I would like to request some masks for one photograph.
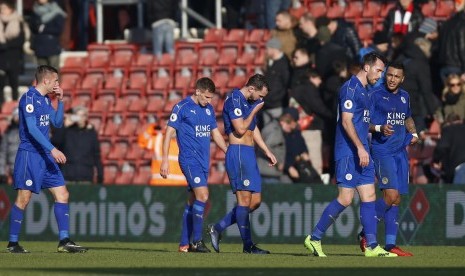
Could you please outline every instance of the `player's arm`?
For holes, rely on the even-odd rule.
[[[353,113],[347,112],[342,112],[342,122],[341,122],[344,129],[347,135],[357,149],[358,156],[360,160],[360,164],[363,168],[369,164],[369,156],[356,132],[355,128],[352,121],[353,117]]]
[[[51,116],[50,120],[51,118],[52,123],[54,126],[59,128],[63,126],[64,112],[63,95],[63,91],[61,87],[56,85],[53,89],[55,95],[58,100],[58,104],[56,112],[52,107]]]
[[[270,161],[269,165],[272,166],[276,164],[277,162],[277,160],[273,153],[271,152],[264,141],[260,131],[258,128],[259,127],[255,127],[253,134],[253,137],[254,141],[260,149],[262,149],[265,154]]]
[[[251,112],[247,118],[238,118],[231,121],[236,133],[240,137],[244,135],[253,121],[255,117],[255,116],[261,108],[262,108],[264,104],[263,100],[257,100],[254,104],[254,106]]]
[[[44,148],[50,151],[56,162],[62,164],[66,163],[66,158],[64,154],[52,145],[48,139],[43,135],[37,127],[36,124],[37,124],[36,119],[34,116],[30,116],[26,117],[26,123],[28,131],[35,140]]]
[[[412,134],[413,138],[412,137],[411,144],[413,144],[419,142],[419,138],[417,133],[416,128],[414,121],[412,117],[407,117],[409,118],[405,119],[405,125],[408,132]]]
[[[160,174],[163,178],[167,178],[169,174],[169,166],[168,157],[170,144],[170,140],[174,137],[176,131],[175,128],[171,127],[172,126],[167,126],[165,134],[163,141],[162,150],[162,161],[160,169]]]
[[[214,128],[212,132],[212,137],[213,141],[217,144],[224,153],[226,153],[227,149],[227,145],[222,135],[218,129],[219,128]]]

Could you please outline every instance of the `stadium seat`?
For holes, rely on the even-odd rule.
[[[198,45],[194,43],[176,43],[175,46],[176,51],[176,55],[175,64],[178,66],[193,65],[197,63],[198,56],[197,51],[198,53],[198,48],[197,50]]]
[[[207,43],[208,44],[203,44],[199,45],[198,54],[198,64],[202,66],[211,66],[216,65],[219,59],[219,56],[217,44]]]
[[[83,70],[79,68],[72,69],[68,68],[62,68],[60,71],[60,85],[61,87],[65,92],[72,91],[81,84],[82,77],[84,74]]]
[[[139,126],[139,119],[140,121],[139,113],[135,114],[126,115],[121,124],[118,129],[117,134],[120,137],[130,137],[134,136]]]
[[[374,0],[370,1],[366,1],[366,3],[363,9],[362,16],[364,18],[372,18],[379,17],[381,12],[382,5],[381,1],[377,0]]]
[[[103,167],[104,175],[104,179],[103,181],[105,185],[110,185],[115,184],[115,182],[119,169],[117,163],[111,163],[107,164],[104,164]]]
[[[67,69],[73,69],[71,68],[77,69],[79,70],[87,67],[87,63],[88,59],[86,56],[68,56],[64,61],[63,65],[61,69],[62,70],[66,68]]]
[[[238,58],[239,52],[239,48],[237,45],[233,44],[227,44],[221,46],[218,64],[221,65],[231,65],[236,64],[236,62]]]
[[[154,55],[150,54],[145,54],[139,53],[141,54],[137,54],[135,58],[133,60],[133,64],[132,62],[131,68],[143,68],[149,70],[152,65],[152,64],[154,61]]]
[[[127,185],[132,184],[133,179],[135,174],[135,165],[131,163],[125,161],[121,167],[121,171],[118,174],[115,180],[115,185]]]
[[[0,114],[0,135],[3,135],[6,130],[10,124],[10,121],[9,116]]]
[[[345,6],[341,6],[337,0],[333,1],[332,1],[331,0],[326,2],[331,2],[332,3],[327,4],[327,11],[326,16],[329,18],[339,18],[344,17],[344,14],[346,10],[346,8]]]
[[[347,8],[345,9],[344,16],[347,19],[353,19],[362,17],[363,9],[364,9],[364,5],[363,1],[348,1]]]
[[[247,31],[244,29],[230,29],[225,37],[224,36],[223,42],[233,42],[238,44],[242,44],[244,41],[247,34]]]
[[[151,167],[147,165],[142,165],[144,166],[139,166],[139,167],[133,179],[133,184],[138,185],[149,185],[151,178],[152,173],[151,171]]]
[[[367,19],[369,20],[363,20],[357,24],[357,32],[359,37],[362,42],[367,41],[371,41],[374,31],[373,20],[371,19]]]
[[[111,149],[112,143],[110,139],[108,139],[100,138],[99,141],[100,146],[100,150],[101,158],[104,160],[106,160],[109,153]]]
[[[101,44],[90,44],[88,47],[88,61],[89,67],[94,68],[106,68],[109,66],[111,58],[111,48],[109,45]]]
[[[390,10],[395,7],[397,1],[384,1],[384,3],[381,7],[380,16],[382,18],[386,18],[387,15]]]
[[[119,161],[124,160],[124,159],[128,152],[129,148],[129,143],[124,139],[122,139],[117,141],[113,144],[107,157],[108,160]]]
[[[215,84],[217,88],[223,89],[227,87],[227,82],[228,84],[231,73],[231,67],[217,67],[214,71],[212,77],[212,79]]]
[[[103,134],[103,126],[105,122],[105,114],[103,113],[95,113],[89,112],[88,117],[88,121],[94,128],[99,136],[102,132]]]
[[[166,53],[164,54],[163,54],[160,60],[158,60],[154,58],[154,63],[155,63],[159,66],[172,66],[170,65],[174,64],[174,56],[167,53]]]
[[[155,94],[148,97],[148,100],[145,111],[151,113],[156,113],[162,111],[165,104],[166,98],[167,93],[161,93],[159,94]]]
[[[216,163],[212,163],[210,167],[210,171],[208,179],[208,184],[223,184],[224,177],[225,173],[224,168],[224,162],[221,166],[217,161]],[[222,166],[223,170],[218,168]]]
[[[326,14],[327,12],[327,8],[326,1],[322,0],[323,1],[311,1],[308,3],[308,7],[307,7],[310,13],[316,18]]]
[[[148,102],[146,97],[136,97],[132,99],[131,98],[127,110],[130,113],[136,113],[141,112],[145,110]]]
[[[1,107],[1,114],[10,116],[11,115],[13,110],[17,107],[18,107],[18,101],[7,101],[6,103],[5,101]]]
[[[245,43],[255,44],[264,43],[265,39],[265,33],[268,31],[265,29],[251,29],[247,34],[245,38]]]
[[[121,90],[120,97],[124,97],[130,95],[134,95],[142,97],[146,96],[145,95],[148,84],[148,79],[149,73],[145,70],[143,70],[136,68],[132,69],[130,69],[127,85],[122,88]]]
[[[140,160],[144,154],[145,149],[143,149],[136,143],[132,143],[134,144],[131,144],[125,159],[130,160]]]
[[[245,44],[242,52],[236,61],[236,64],[241,65],[246,65],[253,64],[258,54],[259,50],[259,49],[258,45],[249,44]]]
[[[111,137],[112,137],[117,134],[116,133],[122,122],[122,119],[120,114],[114,114],[111,116],[107,116],[102,135],[104,136]]]
[[[222,29],[210,28],[212,29],[207,29],[205,34],[204,37],[204,42],[219,42],[223,41],[224,37],[226,37],[227,33],[227,31],[226,29]]]
[[[173,88],[176,89],[182,90],[188,88],[192,86],[194,80],[193,76],[196,74],[195,70],[187,67],[185,67],[181,68],[175,69],[174,78]]]
[[[129,68],[131,65],[136,54],[137,54],[138,48],[136,45],[130,44],[113,44],[111,45],[112,49],[112,54],[110,63],[110,67],[117,68]]]

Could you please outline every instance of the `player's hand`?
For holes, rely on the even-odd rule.
[[[269,166],[273,166],[277,164],[277,160],[273,153],[269,151],[265,153],[267,154],[266,155],[269,160],[270,161]]]
[[[169,165],[167,160],[165,159],[163,159],[160,167],[160,174],[162,177],[162,178],[166,179],[168,177],[169,173]]]
[[[63,100],[63,89],[59,86],[58,85],[54,87],[53,90],[54,93],[58,100],[61,101]]]
[[[413,136],[410,143],[412,145],[418,143],[422,142],[421,141],[418,137]]]
[[[59,150],[57,148],[53,148],[51,152],[52,157],[53,157],[58,164],[65,164],[67,160],[66,161],[66,156]]]
[[[252,107],[252,108],[257,111],[258,111],[263,108],[264,104],[264,101],[261,99],[256,100],[253,104]]]
[[[360,147],[358,150],[359,163],[361,167],[365,167],[368,166],[370,158],[369,154],[368,153],[365,149],[366,148]]]
[[[288,170],[289,176],[294,179],[298,179],[299,178],[299,174],[296,168],[292,166],[290,166]]]
[[[381,132],[382,132],[384,136],[391,136],[394,132],[393,127],[392,125],[386,124],[387,125],[382,125],[381,128]]]

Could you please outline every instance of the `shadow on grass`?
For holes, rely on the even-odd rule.
[[[236,275],[239,273],[243,273],[247,275],[284,275],[288,276],[293,275],[303,275],[310,272],[314,275],[342,275],[354,273],[372,273],[372,268],[331,268],[255,268],[251,267],[247,268],[161,268],[155,267],[131,268],[48,268],[44,269],[30,268],[22,268],[6,269],[6,272],[40,273],[75,274],[100,274],[123,275],[189,275]],[[414,275],[436,275],[444,273],[447,275],[463,275],[463,268],[391,268],[383,270],[377,270],[375,275],[391,275],[400,273],[404,275],[414,273]]]
[[[136,248],[132,247],[133,248],[123,247],[85,247],[89,249],[89,251],[107,250],[116,251],[130,251],[149,252],[170,252],[170,250],[149,249],[140,248]]]

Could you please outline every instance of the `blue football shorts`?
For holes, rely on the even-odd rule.
[[[180,166],[181,170],[186,178],[188,184],[187,189],[188,191],[192,191],[194,188],[205,187],[208,185],[207,179],[208,177],[208,172],[205,172],[200,164],[199,165],[189,164],[180,164]]]
[[[25,190],[29,190],[37,194],[39,193],[41,189],[47,189],[55,187],[64,186],[65,184],[64,178],[57,164],[51,154],[47,153],[38,153],[19,149],[16,156],[13,175],[14,183],[13,185],[14,189]]]
[[[232,144],[228,146],[225,158],[225,165],[228,175],[233,193],[237,191],[249,191],[253,193],[261,193],[261,178],[256,159],[255,148],[252,146]]]
[[[378,186],[381,190],[386,189],[393,189],[398,190],[399,194],[403,195],[408,193],[409,166],[408,162],[408,158],[406,150],[404,150],[396,154],[388,156],[373,156],[375,167],[376,176],[378,181]]]
[[[359,164],[359,160],[358,156],[347,156],[336,161],[336,180],[337,184],[341,187],[351,188],[355,188],[360,185],[370,184],[374,184],[375,178],[374,166],[373,162],[371,158],[369,164],[365,167],[361,167]]]

